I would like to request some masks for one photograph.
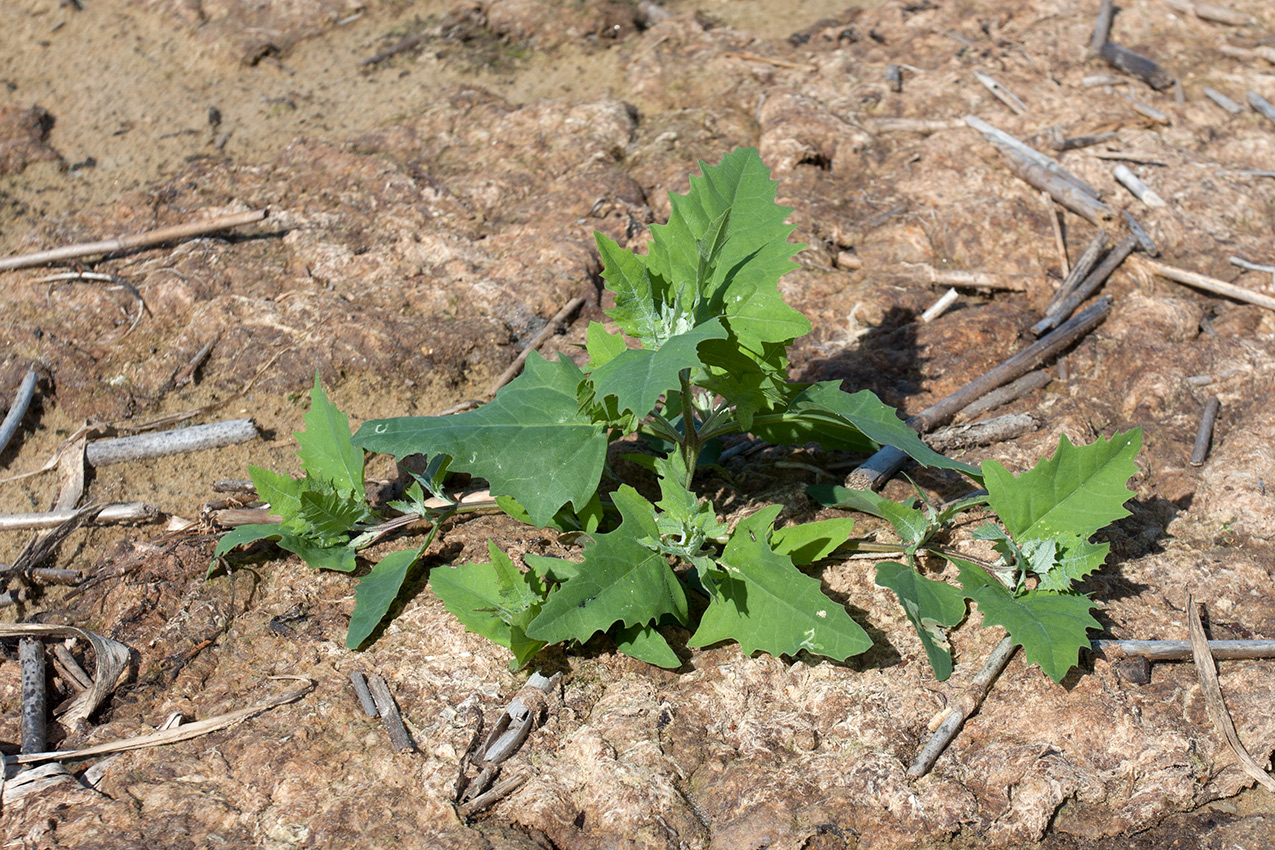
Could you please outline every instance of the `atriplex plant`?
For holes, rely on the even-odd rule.
[[[671,195],[671,220],[655,227],[648,254],[639,256],[596,233],[618,334],[595,322],[587,329],[587,366],[530,355],[523,373],[488,404],[457,416],[370,420],[351,439],[347,421],[315,386],[306,432],[297,434],[307,478],[296,480],[253,468],[258,493],[283,519],[278,524],[237,529],[222,539],[216,555],[265,536],[317,567],[353,571],[356,551],[371,540],[363,487],[363,451],[428,456],[431,465],[395,509],[439,521],[456,503],[434,510],[425,501],[426,490],[446,501],[441,484],[450,469],[486,479],[502,510],[535,526],[583,532],[581,562],[527,555],[525,571],[492,543],[490,562],[435,568],[428,579],[447,607],[468,628],[510,648],[519,667],[550,643],[579,641],[610,630],[621,652],[665,667],[681,666],[660,628],[677,623],[691,630],[690,648],[734,640],[748,653],[794,654],[800,651],[842,660],[869,649],[869,635],[800,568],[853,547],[850,517],[774,528],[782,506],[765,506],[730,527],[692,488],[697,467],[719,450],[718,438],[743,432],[783,446],[817,443],[827,450],[866,452],[891,444],[925,465],[959,471],[984,484],[987,491],[936,510],[922,497],[900,505],[868,491],[811,488],[822,502],[885,517],[898,533],[903,562],[880,563],[875,580],[896,593],[940,680],[953,670],[945,632],[965,619],[967,599],[979,605],[985,625],[1000,625],[1055,682],[1074,665],[1094,621],[1091,602],[1074,584],[1102,565],[1109,546],[1089,542],[1097,530],[1123,515],[1141,437],[1137,429],[1081,448],[1063,439],[1054,456],[1016,478],[995,461],[977,469],[937,454],[870,392],[845,393],[837,382],[793,383],[787,378],[787,347],[812,326],[782,300],[777,284],[801,246],[789,242],[788,208],[774,204],[775,185],[755,150],[741,148],[692,179],[688,195]],[[347,644],[361,646],[386,614],[423,546],[384,557],[359,584]],[[985,504],[998,515],[974,534],[994,543],[999,562],[983,563],[930,543],[962,511]],[[637,456],[658,479],[660,498],[653,504],[627,483],[616,482],[606,460],[610,442],[638,434],[654,454]],[[920,575],[918,556],[928,550],[957,566],[959,587]],[[687,592],[705,597],[707,607],[692,605]]]

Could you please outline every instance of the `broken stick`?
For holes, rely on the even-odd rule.
[[[928,773],[937,759],[956,736],[967,719],[978,710],[995,680],[1004,669],[1017,647],[1008,634],[996,647],[972,682],[968,690],[949,706],[946,715],[906,772],[910,778],[919,778]]]
[[[1155,274],[1182,284],[1266,308],[1275,310],[1275,298],[1232,284],[1203,275],[1174,267],[1151,259],[1141,258],[1140,262],[1146,265],[1149,270]]]
[[[1192,453],[1189,460],[1190,465],[1198,467],[1203,465],[1207,456],[1212,440],[1213,431],[1220,406],[1218,396],[1211,396],[1206,403],[1202,414],[1194,444]]]
[[[981,397],[1033,369],[1046,359],[1068,347],[1103,321],[1110,310],[1111,298],[1104,297],[1019,353],[907,420],[909,426],[921,433],[925,433],[952,418],[956,413]],[[877,489],[903,466],[908,455],[893,446],[884,446],[848,476],[845,486],[860,489]]]
[[[85,459],[91,466],[98,467],[116,463],[153,458],[237,444],[256,438],[259,434],[252,419],[246,418],[165,431],[92,442],[85,448]]]
[[[565,305],[528,344],[514,361],[496,380],[488,392],[488,397],[494,397],[498,390],[513,380],[520,373],[527,358],[531,352],[536,350],[551,336],[556,333],[564,322],[585,303],[585,299],[581,297],[575,297]]]
[[[1095,653],[1107,658],[1127,657],[1145,658],[1153,662],[1188,661],[1193,659],[1191,644],[1185,640],[1105,640],[1094,640],[1091,645]],[[1275,640],[1257,639],[1253,640],[1208,640],[1209,650],[1215,659],[1226,660],[1260,659],[1275,658]]]
[[[1038,335],[1056,326],[1073,312],[1101,286],[1138,245],[1138,240],[1132,235],[1124,238],[1112,249],[1099,265],[1056,306],[1031,328],[1031,333]]]
[[[1140,79],[1159,92],[1171,87],[1175,81],[1172,74],[1152,60],[1113,42],[1107,41],[1100,48],[1099,55],[1115,68]]]
[[[32,369],[27,372],[19,386],[13,402],[10,406],[8,412],[0,426],[0,454],[5,450],[24,418],[33,398],[37,382],[37,373]]]
[[[112,254],[203,235],[260,221],[268,215],[267,210],[261,210],[220,216],[207,221],[167,227],[127,237],[78,244],[50,250],[20,255],[0,260],[0,271],[32,267],[64,260],[76,259],[96,255]]]

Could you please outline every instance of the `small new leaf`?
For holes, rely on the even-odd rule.
[[[847,540],[853,529],[853,518],[835,518],[783,527],[774,531],[771,537],[771,545],[776,554],[789,557],[795,566],[804,566],[827,557]]]
[[[430,575],[430,585],[449,611],[469,630],[513,651],[515,668],[525,665],[546,643],[526,637],[526,628],[541,608],[542,593],[538,577],[519,571],[505,553],[489,541],[490,563],[465,564],[452,568],[435,568]]]
[[[618,630],[616,636],[617,649],[624,654],[653,665],[668,669],[680,667],[682,662],[661,634],[652,625],[639,625]]]
[[[365,497],[363,451],[351,444],[351,434],[347,417],[329,401],[321,386],[317,374],[311,394],[311,409],[303,418],[306,430],[294,433],[300,447],[298,453],[309,478],[326,482],[342,495],[362,501]]]
[[[708,339],[724,339],[728,334],[719,319],[711,319],[688,331],[666,340],[659,348],[627,349],[619,353],[594,371],[590,377],[597,398],[616,397],[618,411],[628,411],[640,418],[653,411],[661,394],[679,387],[679,371],[699,366],[698,346]]]

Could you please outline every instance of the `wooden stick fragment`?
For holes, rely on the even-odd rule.
[[[992,94],[1013,112],[1018,115],[1023,114],[1029,110],[1021,100],[1002,84],[986,73],[976,70],[974,74],[977,80]]]
[[[943,270],[928,266],[931,285],[1021,292],[1026,290],[1025,275],[1020,275],[971,271],[955,269]]]
[[[963,122],[957,120],[902,118],[879,118],[868,121],[868,128],[875,132],[907,132],[918,133],[927,135],[945,130],[958,129],[963,126]]]
[[[906,772],[909,777],[918,778],[927,774],[937,759],[956,736],[967,719],[978,710],[985,699],[992,685],[1009,661],[1017,647],[1008,634],[996,647],[968,688],[957,700],[950,705],[946,715]]]
[[[1212,396],[1206,402],[1199,425],[1192,452],[1189,461],[1190,465],[1198,467],[1203,465],[1207,456],[1211,444],[1214,427],[1220,406],[1219,398]]]
[[[907,420],[909,426],[923,434],[946,422],[959,411],[989,392],[1031,370],[1048,358],[1068,347],[1103,321],[1110,311],[1111,298],[1104,297],[1019,353]],[[847,477],[845,486],[860,489],[877,489],[907,461],[907,454],[892,446],[883,446]]]
[[[1205,636],[1198,608],[1189,593],[1187,603],[1190,641],[1197,677],[1201,687],[1207,711],[1216,728],[1221,732],[1228,747],[1235,756],[1243,772],[1271,791],[1275,791],[1275,781],[1254,759],[1240,740],[1223,698],[1214,659],[1210,652],[1209,643]]]
[[[416,747],[404,724],[397,705],[384,679],[379,674],[371,674],[368,678],[368,687],[378,712],[382,718],[393,747],[398,752],[414,751]]]
[[[1158,246],[1133,215],[1126,210],[1121,213],[1131,233],[1138,242],[1139,249],[1148,256],[1153,257],[1159,256]]]
[[[26,374],[20,384],[3,422],[0,422],[0,453],[4,452],[23,420],[34,396],[38,376],[34,369],[30,369]]]
[[[1155,260],[1143,258],[1139,261],[1146,265],[1149,270],[1155,274],[1185,285],[1266,308],[1275,310],[1275,298],[1232,284],[1200,274],[1176,268]]]
[[[812,65],[792,62],[785,60],[763,56],[758,54],[743,52],[724,52],[723,57],[767,64],[778,67],[814,72],[817,69]]]
[[[520,373],[527,358],[531,352],[536,350],[546,341],[559,330],[560,326],[578,309],[585,303],[585,299],[581,297],[575,297],[560,309],[523,350],[515,360],[496,380],[488,392],[488,397],[494,397],[498,390],[510,382]]]
[[[47,696],[44,643],[38,637],[24,637],[19,642],[19,658],[21,670],[21,707],[20,730],[21,754],[27,754],[43,752],[47,744]]]
[[[360,62],[360,68],[379,64],[391,58],[414,48],[432,34],[437,34],[435,28],[430,28],[403,38],[391,46]]]
[[[1041,369],[1029,372],[1009,383],[988,393],[963,409],[956,416],[969,420],[1017,399],[1022,396],[1048,385],[1052,380],[1052,375],[1046,370]]]
[[[372,696],[365,675],[359,671],[351,671],[349,676],[353,689],[362,708],[368,717],[376,717],[379,713],[378,709]]]
[[[1131,97],[1126,97],[1126,99],[1135,111],[1144,116],[1157,123],[1166,125],[1171,123],[1171,119],[1169,115],[1143,102]]]
[[[940,316],[959,298],[959,294],[955,288],[949,288],[946,293],[920,315],[920,320],[927,323],[932,321]]]
[[[1255,91],[1249,90],[1246,93],[1246,99],[1250,106],[1269,120],[1275,123],[1275,107],[1268,101]]]
[[[1194,659],[1190,641],[1158,640],[1096,640],[1091,643],[1094,652],[1107,658],[1130,657],[1142,657],[1154,662],[1185,661]],[[1231,660],[1275,658],[1275,640],[1209,640],[1208,648],[1214,659]]]
[[[196,738],[234,725],[270,709],[296,701],[312,691],[316,683],[296,676],[274,676],[273,679],[290,679],[306,681],[303,686],[246,708],[186,724],[167,730],[144,734],[125,739],[98,744],[75,750],[41,752],[10,757],[10,762],[29,763],[57,760],[72,760],[107,754],[154,747]]]
[[[1076,286],[1080,284],[1095,266],[1106,247],[1109,239],[1108,233],[1104,230],[1100,230],[1094,236],[1067,276],[1052,297],[1045,311],[1046,316],[1051,313],[1074,291]]]
[[[1173,75],[1165,69],[1150,59],[1112,42],[1108,41],[1100,47],[1099,55],[1114,67],[1123,72],[1138,78],[1157,91],[1162,91],[1171,87],[1174,81]]]
[[[176,454],[227,446],[248,441],[257,437],[258,433],[252,419],[247,418],[184,428],[91,442],[86,446],[85,459],[91,466],[98,467],[116,463],[155,458]]]
[[[1223,109],[1233,115],[1239,114],[1243,111],[1243,107],[1237,102],[1223,94],[1209,87],[1204,87],[1202,91],[1210,100]]]
[[[981,421],[947,426],[937,429],[924,438],[926,443],[936,451],[942,452],[978,446],[990,445],[1014,439],[1039,427],[1039,423],[1033,416],[1026,414],[1008,414]]]
[[[126,237],[79,244],[0,259],[0,271],[24,268],[100,254],[113,254],[199,236],[256,222],[266,218],[268,211],[262,210],[219,216],[207,221],[172,226]]]
[[[1095,21],[1095,26],[1091,36],[1089,51],[1090,57],[1100,55],[1101,49],[1109,41],[1114,15],[1114,0],[1101,0],[1098,14]]]
[[[983,134],[986,139],[1003,150],[1007,148],[1017,153],[1020,157],[1062,180],[1095,199],[1100,197],[1101,193],[1070,172],[1050,157],[1040,152],[1013,136],[972,115],[968,115],[963,119],[967,125]]]
[[[1125,236],[1108,254],[1099,265],[1056,306],[1053,311],[1047,314],[1030,329],[1034,335],[1039,335],[1056,326],[1069,316],[1105,282],[1120,264],[1124,262],[1138,244],[1138,240],[1133,236]]]
[[[1165,4],[1177,11],[1186,14],[1192,14],[1201,19],[1217,23],[1234,26],[1245,26],[1254,22],[1252,17],[1229,8],[1213,4],[1192,2],[1188,0],[1164,0]]]
[[[1001,151],[1011,171],[1034,188],[1046,192],[1058,203],[1096,225],[1101,225],[1114,220],[1115,215],[1111,208],[1074,184],[1049,171],[1024,156],[1016,150],[1002,147]]]
[[[511,794],[523,785],[528,779],[528,775],[520,774],[503,780],[493,785],[490,789],[457,807],[457,813],[462,818],[467,818],[493,805]]]
[[[77,510],[59,510],[55,511],[18,514],[0,514],[0,531],[31,530],[54,528],[73,519]],[[93,523],[123,523],[149,521],[158,515],[157,509],[153,506],[143,503],[123,503],[105,506],[93,519]]]
[[[900,66],[896,64],[888,64],[886,67],[885,76],[891,91],[898,93],[902,92],[903,83],[902,70]]]
[[[1088,147],[1114,139],[1117,135],[1113,130],[1096,134],[1074,137],[1064,137],[1061,132],[1056,133],[1050,140],[1051,147],[1060,152]]]
[[[1045,202],[1055,241],[1055,247],[1058,253],[1061,273],[1064,279],[1070,274],[1070,265],[1062,223],[1062,216],[1055,208],[1048,193],[1042,191],[1042,196]]]

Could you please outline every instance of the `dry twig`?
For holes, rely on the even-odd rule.
[[[166,431],[92,442],[86,446],[85,458],[90,465],[98,467],[116,463],[153,458],[231,445],[248,441],[259,436],[252,419],[245,418]]]
[[[956,736],[967,719],[979,709],[994,682],[1011,658],[1017,646],[1008,635],[995,648],[964,694],[948,706],[940,723],[907,771],[909,777],[918,778],[928,773],[937,759]]]
[[[265,209],[220,216],[207,221],[172,226],[126,237],[73,245],[51,250],[29,253],[0,260],[0,271],[24,268],[95,255],[113,254],[203,235],[260,221],[268,215]]]
[[[1207,456],[1212,440],[1213,431],[1220,405],[1219,399],[1215,396],[1211,396],[1207,401],[1202,414],[1189,463],[1193,466],[1202,466]]]
[[[1240,740],[1221,693],[1215,662],[1204,634],[1198,607],[1188,593],[1187,608],[1191,648],[1196,671],[1201,688],[1207,711],[1215,727],[1221,732],[1228,747],[1235,756],[1242,770],[1270,791],[1275,791],[1275,781],[1254,759]]]
[[[1229,283],[1200,274],[1180,269],[1151,259],[1141,258],[1140,262],[1155,274],[1185,285],[1266,308],[1275,310],[1275,298]]]
[[[488,398],[494,397],[498,390],[510,382],[520,373],[527,358],[531,352],[537,350],[550,337],[557,332],[562,324],[577,310],[585,303],[585,298],[576,296],[561,309],[531,341],[523,350],[515,360],[496,380],[488,391]]]
[[[37,375],[34,369],[30,369],[26,374],[20,384],[13,401],[3,421],[0,425],[0,453],[4,452],[12,438],[17,431],[27,411],[34,396],[37,382]]]

